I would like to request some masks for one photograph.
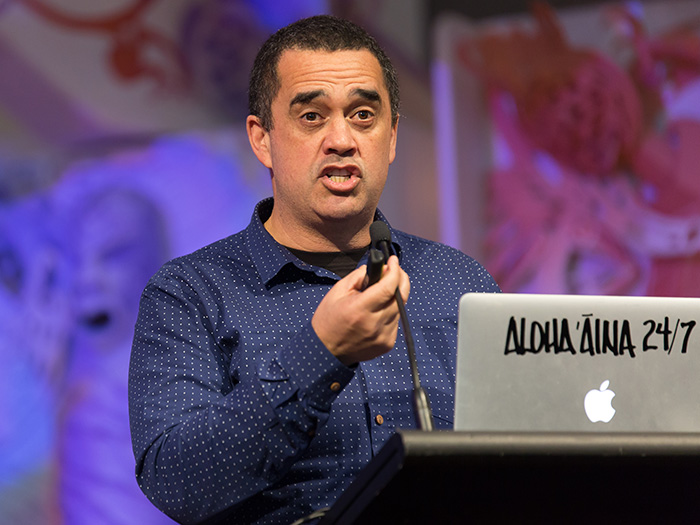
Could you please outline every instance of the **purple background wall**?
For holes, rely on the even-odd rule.
[[[244,128],[248,68],[259,45],[271,31],[299,17],[327,11],[355,19],[377,35],[394,60],[401,78],[403,102],[398,156],[380,205],[396,227],[458,246],[480,258],[508,291],[698,295],[696,269],[700,240],[700,181],[697,157],[700,97],[699,11],[688,1],[599,5],[553,13],[563,38],[538,47],[536,59],[522,61],[532,94],[552,96],[580,71],[567,69],[548,84],[536,75],[554,70],[557,53],[592,53],[618,74],[638,112],[631,149],[603,170],[583,168],[545,140],[531,142],[527,124],[542,132],[546,123],[568,116],[571,134],[581,138],[585,115],[519,98],[519,80],[500,76],[499,63],[508,65],[521,37],[537,47],[542,35],[529,12],[510,18],[461,18],[450,14],[448,26],[433,11],[440,2],[381,0],[283,2],[272,0],[121,0],[104,4],[86,0],[0,0],[0,400],[0,521],[7,524],[168,523],[141,495],[134,481],[126,406],[126,374],[131,334],[141,289],[162,262],[244,228],[256,201],[270,194],[269,176],[250,153]],[[600,131],[610,124],[613,108],[592,116]],[[482,68],[464,59],[464,48],[488,58]],[[495,42],[486,35],[496,25],[507,38]],[[578,151],[592,143],[580,139]]]

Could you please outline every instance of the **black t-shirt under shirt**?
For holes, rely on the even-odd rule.
[[[342,278],[352,272],[357,266],[359,262],[367,251],[368,248],[364,248],[347,252],[309,252],[287,247],[289,251],[305,263],[324,268],[338,275]]]

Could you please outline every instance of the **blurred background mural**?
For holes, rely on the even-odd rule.
[[[0,523],[93,524],[169,523],[141,494],[134,480],[126,398],[126,372],[140,289],[163,262],[244,228],[257,201],[270,194],[269,177],[249,150],[244,125],[248,69],[259,46],[269,33],[299,17],[327,11],[355,20],[375,34],[395,61],[400,76],[403,102],[398,155],[380,206],[396,227],[458,247],[482,260],[505,291],[700,296],[700,161],[700,2],[689,0],[612,3],[565,1],[532,4],[516,0],[498,2],[405,0],[113,0],[0,0],[0,495]]]
[[[697,152],[700,145],[700,1],[668,2],[633,2],[556,10],[544,3],[533,3],[528,13],[484,21],[442,16],[435,24],[434,84],[440,192],[442,196],[442,239],[480,257],[504,290],[516,292],[691,296],[700,295],[698,278],[700,242],[700,166]]]

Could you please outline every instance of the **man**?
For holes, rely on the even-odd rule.
[[[398,427],[415,427],[411,406],[411,379],[394,293],[398,286],[404,301],[413,287],[406,308],[412,324],[422,382],[430,397],[438,429],[452,427],[457,305],[459,297],[468,291],[499,291],[483,267],[460,252],[392,229],[394,251],[379,282],[364,288],[370,225],[376,219],[386,221],[376,207],[395,153],[398,119],[398,90],[393,66],[374,40],[356,25],[326,15],[298,21],[274,34],[259,52],[251,77],[247,128],[253,152],[271,172],[273,198],[259,203],[246,230],[165,265],[144,290],[135,335],[130,374],[130,408],[137,477],[143,490],[159,508],[181,522],[286,523],[331,504]]]

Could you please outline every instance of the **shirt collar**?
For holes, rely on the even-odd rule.
[[[316,273],[320,277],[338,278],[329,271],[302,262],[283,246],[276,241],[264,227],[264,223],[271,214],[274,202],[274,198],[270,197],[259,202],[255,207],[250,223],[246,229],[246,240],[248,251],[263,281],[266,285],[286,268],[293,267],[303,271]],[[392,244],[397,255],[401,258],[401,248],[397,240],[397,236],[384,215],[377,209],[375,213],[375,220],[380,220],[386,223],[392,233]],[[366,257],[359,263],[363,265],[366,261]]]

